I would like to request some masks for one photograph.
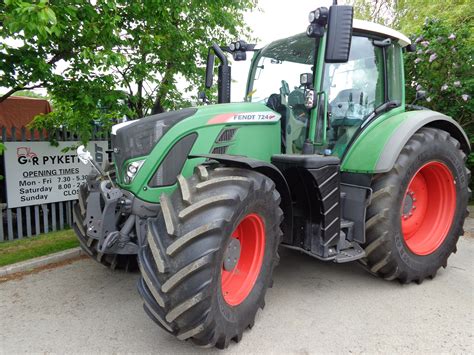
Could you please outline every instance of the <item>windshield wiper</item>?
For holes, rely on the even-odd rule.
[[[367,124],[375,117],[382,113],[386,112],[394,108],[401,106],[401,102],[398,100],[391,100],[382,104],[375,108],[373,112],[368,116],[367,117],[361,126],[362,129],[366,124]]]

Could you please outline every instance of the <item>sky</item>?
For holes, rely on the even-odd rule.
[[[245,13],[244,18],[245,22],[252,28],[254,37],[258,38],[257,48],[260,48],[272,41],[306,31],[308,24],[308,13],[313,10],[321,6],[329,7],[333,2],[330,0],[318,0],[314,1],[308,0],[258,0],[258,8],[261,9]],[[242,101],[245,94],[245,87],[250,63],[251,53],[245,62],[241,62],[233,63],[232,72],[232,78],[235,82],[232,85],[232,101]],[[36,89],[35,91],[42,94],[46,93],[44,89]],[[0,93],[8,91],[6,88],[0,88]],[[178,86],[185,86],[184,83],[178,83]],[[235,39],[228,39],[230,41]]]
[[[304,32],[309,24],[308,19],[308,13],[313,10],[319,7],[324,6],[328,7],[332,4],[332,0],[320,0],[316,1],[306,0],[259,0],[258,6],[262,11],[255,10],[251,12],[247,12],[244,16],[245,21],[253,30],[253,35],[259,39],[257,43],[257,48],[260,48],[269,43],[278,39],[287,37]],[[232,101],[241,101],[245,94],[245,87],[250,63],[251,55],[248,55],[247,61],[234,63],[232,70],[232,79],[236,82],[232,84],[231,92]]]

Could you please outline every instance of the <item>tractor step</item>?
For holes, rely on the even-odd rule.
[[[347,249],[341,250],[338,255],[334,258],[334,262],[338,263],[342,263],[349,262],[365,257],[365,252],[363,248],[357,243],[353,242],[354,243],[350,243],[351,247]]]
[[[340,227],[342,232],[345,234],[344,237],[347,240],[353,240],[353,234],[354,222],[349,220],[343,219],[341,221],[341,225]]]

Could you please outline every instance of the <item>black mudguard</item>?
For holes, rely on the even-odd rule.
[[[284,239],[292,240],[293,226],[293,213],[290,189],[285,178],[279,169],[273,164],[263,161],[242,156],[238,156],[222,154],[204,154],[190,156],[190,158],[205,158],[219,162],[227,166],[237,167],[249,169],[257,171],[273,180],[281,197],[281,201],[280,205],[284,213],[285,218],[282,224],[282,230],[284,235]]]

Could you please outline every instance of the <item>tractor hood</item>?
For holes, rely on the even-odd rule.
[[[113,126],[112,133],[112,148],[120,185],[135,194],[151,194],[154,189],[174,185],[175,177],[181,172],[187,172],[195,164],[187,161],[188,155],[209,154],[231,154],[251,156],[262,159],[268,160],[271,155],[280,152],[280,115],[261,103],[232,103],[226,104],[209,105],[168,112]],[[125,175],[130,173],[129,168],[137,173],[133,178],[127,180]],[[150,201],[149,196],[142,196],[143,199]]]
[[[114,149],[114,156],[117,166],[121,167],[126,160],[148,155],[156,144],[167,131],[177,123],[194,115],[202,119],[195,120],[197,125],[236,124],[242,124],[269,123],[278,121],[280,118],[280,114],[276,113],[263,104],[253,103],[238,103],[236,104],[227,104],[211,105],[185,109],[148,116],[138,120],[121,123],[112,127],[112,145]]]

